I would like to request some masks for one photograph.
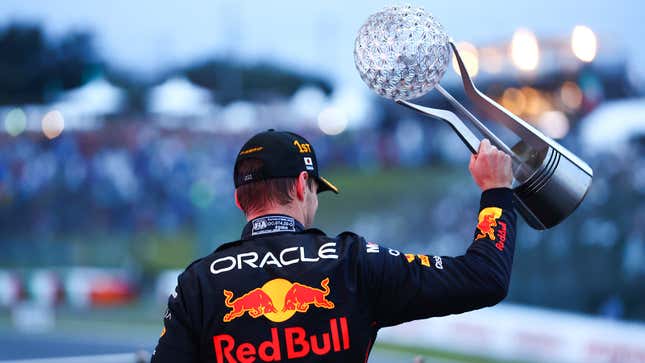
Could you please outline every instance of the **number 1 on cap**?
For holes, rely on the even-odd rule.
[[[310,144],[306,143],[302,144],[297,140],[294,140],[293,144],[298,147],[300,153],[310,153],[311,151],[311,149]]]

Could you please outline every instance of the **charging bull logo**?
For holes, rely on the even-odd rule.
[[[247,312],[253,318],[264,317],[274,322],[281,322],[290,318],[297,312],[307,312],[311,305],[320,308],[331,309],[335,307],[334,303],[326,298],[330,294],[329,278],[323,279],[320,284],[322,289],[312,287],[299,283],[292,283],[287,280],[278,278],[269,281],[260,288],[256,288],[233,300],[233,292],[224,289],[225,305],[232,309],[222,317],[224,322],[229,322],[236,318],[243,316]]]
[[[479,232],[474,240],[478,240],[487,237],[491,240],[495,241],[495,229],[493,228],[497,226],[497,219],[501,217],[502,213],[502,209],[495,207],[487,207],[482,210],[479,214],[477,228]]]
[[[247,311],[251,317],[256,318],[266,313],[277,312],[270,297],[265,292],[260,289],[255,289],[247,293],[231,302],[233,295],[232,291],[224,290],[223,292],[226,297],[225,304],[228,307],[233,309],[223,317],[223,322],[229,322],[234,319],[241,316]]]
[[[321,283],[322,290],[314,288],[298,283],[294,283],[287,293],[284,300],[284,306],[282,310],[283,312],[293,310],[300,312],[306,312],[311,304],[317,307],[331,309],[335,308],[334,303],[326,299],[326,296],[331,292],[328,286],[329,282],[329,278],[325,278]]]

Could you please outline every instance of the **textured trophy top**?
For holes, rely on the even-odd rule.
[[[387,98],[408,100],[419,97],[429,92],[442,78],[447,68],[450,57],[449,37],[436,19],[422,8],[407,5],[386,8],[370,16],[359,31],[355,43],[354,54],[355,64],[364,82],[378,94]]]

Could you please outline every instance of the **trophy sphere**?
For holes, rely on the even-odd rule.
[[[405,100],[417,98],[429,92],[441,79],[445,73],[451,56],[448,36],[439,22],[429,13],[422,8],[407,5],[388,7],[370,16],[360,29],[355,41],[354,58],[356,67],[365,83],[378,94],[387,98]]]

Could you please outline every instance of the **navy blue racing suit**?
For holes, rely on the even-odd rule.
[[[373,243],[354,233],[345,232],[333,238],[317,229],[305,229],[297,220],[285,215],[266,215],[250,221],[245,227],[240,240],[222,245],[211,254],[194,262],[179,276],[177,287],[169,298],[163,330],[151,362],[268,362],[277,361],[310,362],[365,362],[379,329],[413,320],[459,313],[494,305],[506,297],[509,284],[514,250],[516,216],[512,204],[512,191],[506,187],[483,191],[473,241],[463,256],[452,257],[405,253]]]

